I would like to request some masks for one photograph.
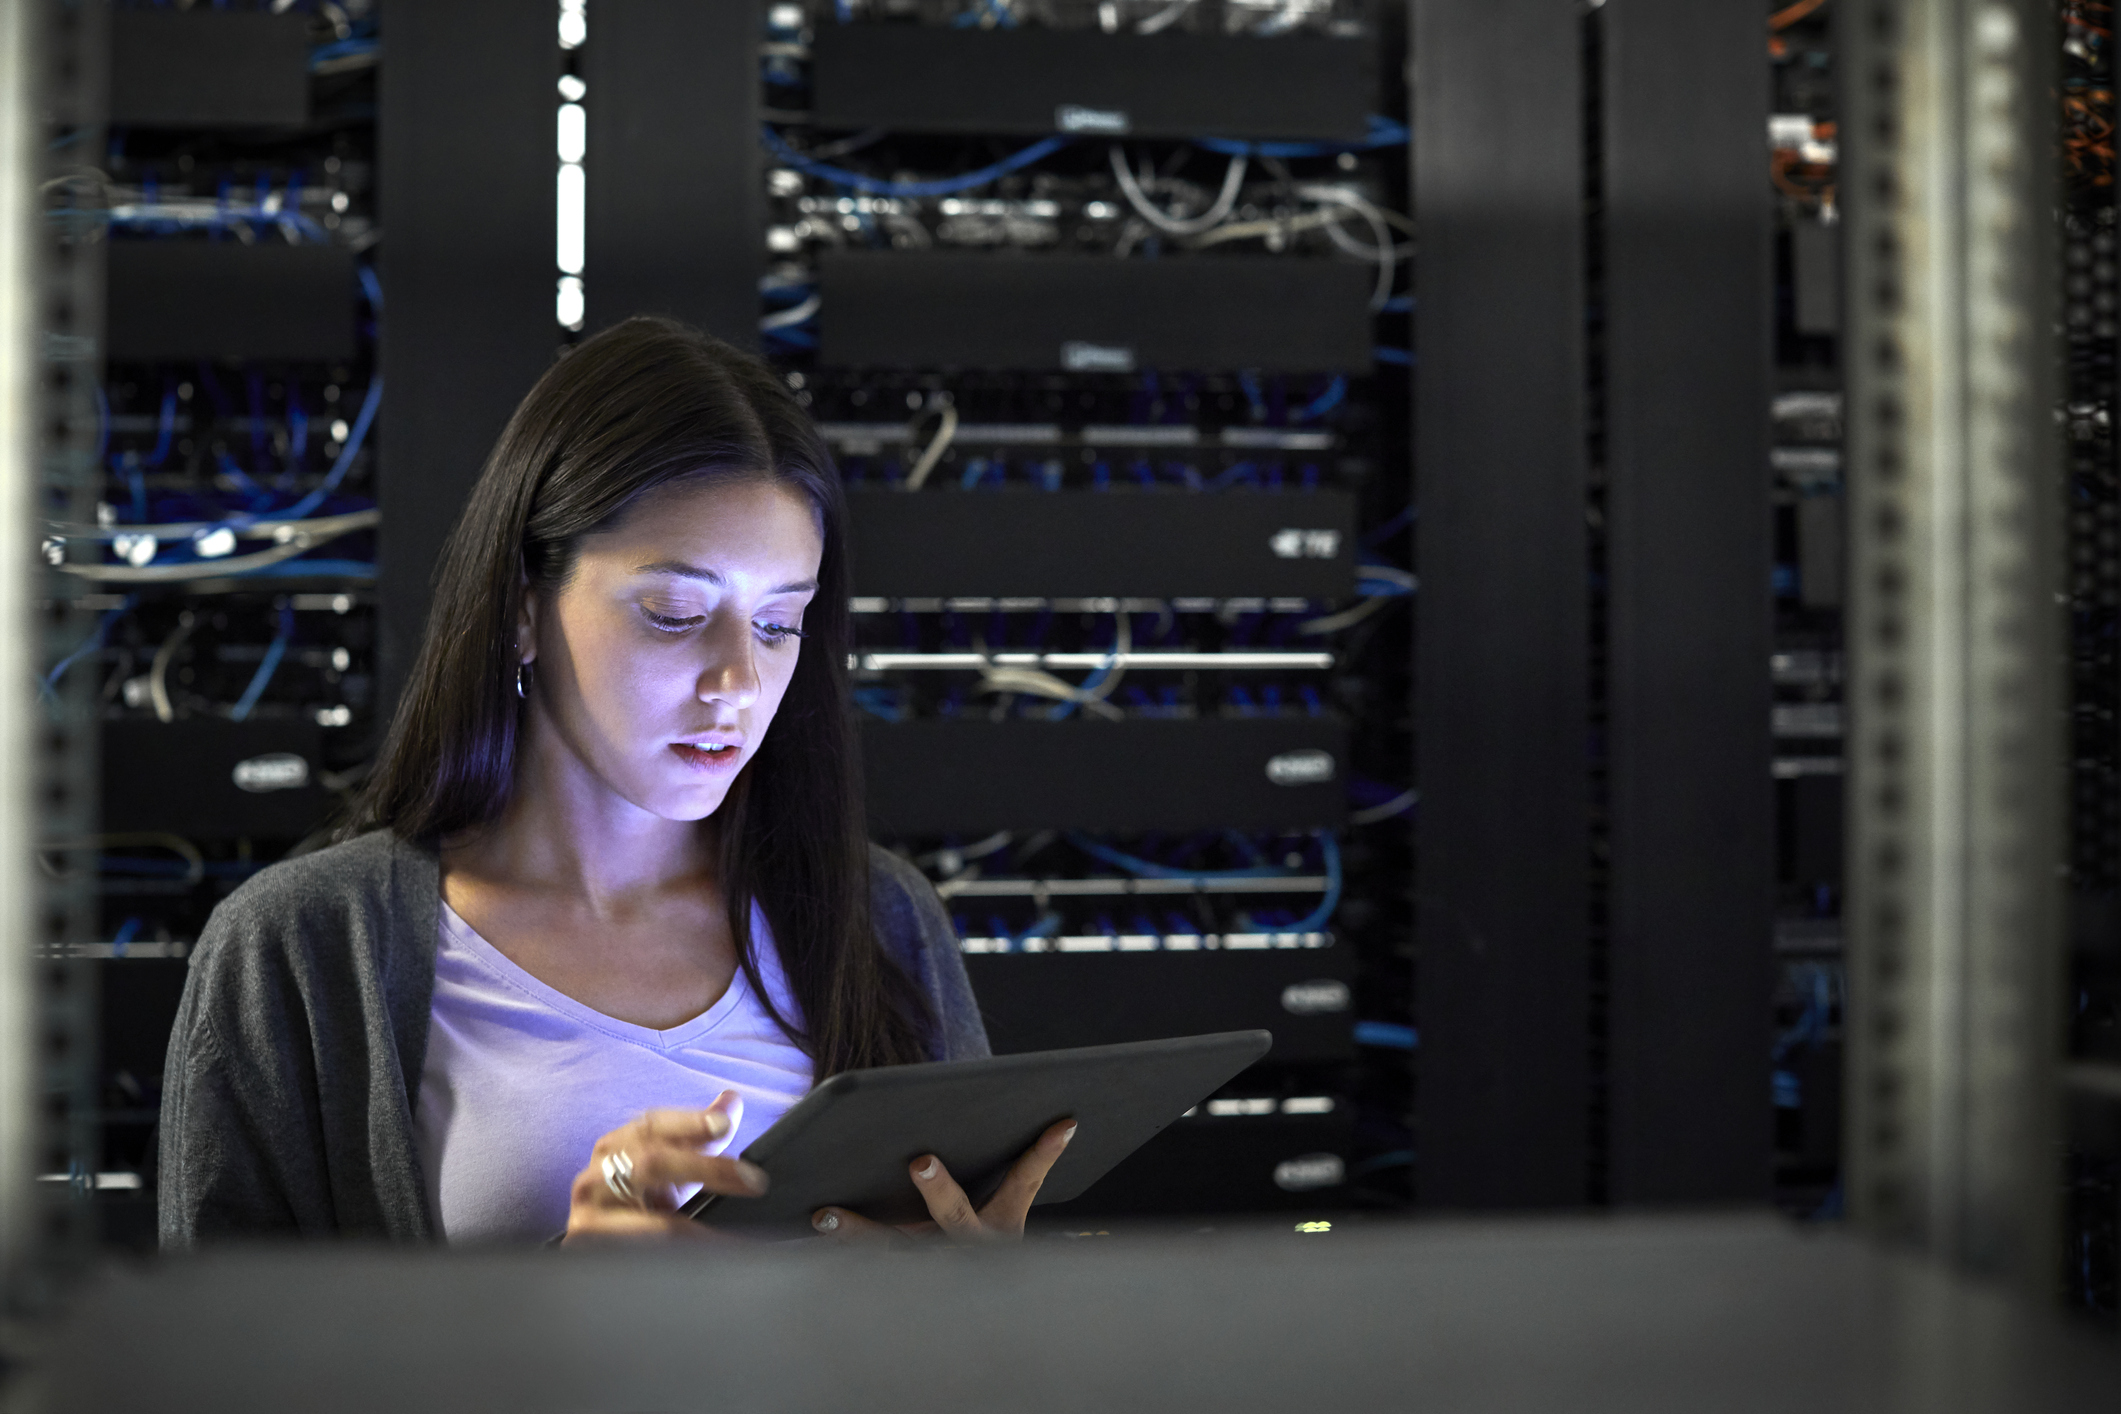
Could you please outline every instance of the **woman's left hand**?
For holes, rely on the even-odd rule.
[[[1078,1127],[1073,1119],[1056,1122],[1016,1161],[989,1202],[977,1211],[937,1156],[927,1155],[914,1159],[908,1169],[926,1204],[933,1221],[896,1227],[880,1224],[843,1208],[825,1207],[813,1215],[813,1228],[834,1240],[857,1242],[936,1232],[958,1242],[1007,1241],[1021,1239],[1028,1210],[1051,1168],[1065,1150]]]

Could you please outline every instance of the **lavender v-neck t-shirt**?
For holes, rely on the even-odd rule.
[[[743,1106],[733,1133],[708,1152],[740,1153],[812,1087],[810,1060],[776,1025],[740,971],[722,997],[702,1015],[667,1031],[632,1025],[597,1012],[537,980],[478,935],[445,903],[442,907],[431,1025],[414,1125],[431,1212],[440,1233],[448,1242],[543,1241],[565,1229],[572,1183],[601,1136],[656,1108],[705,1108],[724,1089],[737,1090]],[[764,915],[754,906],[751,927],[760,979],[782,1016],[797,1016]]]

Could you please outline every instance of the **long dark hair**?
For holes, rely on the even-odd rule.
[[[872,928],[860,768],[847,711],[846,658],[851,638],[844,492],[828,452],[806,415],[766,365],[748,354],[668,320],[636,317],[585,341],[541,378],[509,420],[442,552],[424,645],[373,772],[354,804],[346,833],[386,827],[404,838],[438,842],[495,822],[513,793],[522,706],[515,693],[517,625],[526,578],[545,602],[569,580],[584,536],[616,524],[646,492],[677,480],[769,479],[803,491],[822,520],[824,551],[798,663],[774,723],[717,812],[721,884],[743,973],[770,1012],[774,1005],[759,980],[749,922],[754,899],[768,920],[800,1017],[774,1017],[809,1055],[819,1078],[848,1069],[924,1059],[933,1021],[925,1000],[878,944]]]

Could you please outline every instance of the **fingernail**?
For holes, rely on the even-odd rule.
[[[1075,1135],[1078,1126],[1072,1123],[1059,1135],[1059,1145],[1064,1149]]]
[[[822,1233],[829,1233],[837,1230],[840,1225],[839,1216],[829,1211],[817,1213],[813,1220],[813,1225],[816,1230]]]
[[[707,1126],[713,1138],[723,1138],[729,1133],[730,1125],[727,1115],[716,1109],[710,1109],[706,1112]]]
[[[767,1192],[769,1184],[768,1176],[764,1170],[750,1162],[739,1161],[736,1167],[739,1176],[754,1195],[762,1195]]]
[[[930,1156],[925,1167],[915,1172],[915,1177],[920,1180],[925,1181],[934,1178],[937,1172],[937,1161],[934,1157]]]

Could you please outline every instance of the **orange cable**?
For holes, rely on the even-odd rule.
[[[1790,169],[1794,164],[1794,153],[1785,151],[1777,153],[1771,164],[1771,179],[1776,187],[1788,196],[1799,199],[1816,199],[1819,193],[1800,185],[1792,179]]]
[[[1790,4],[1771,15],[1769,21],[1770,31],[1777,31],[1790,27],[1823,7],[1827,0],[1796,0]]]

